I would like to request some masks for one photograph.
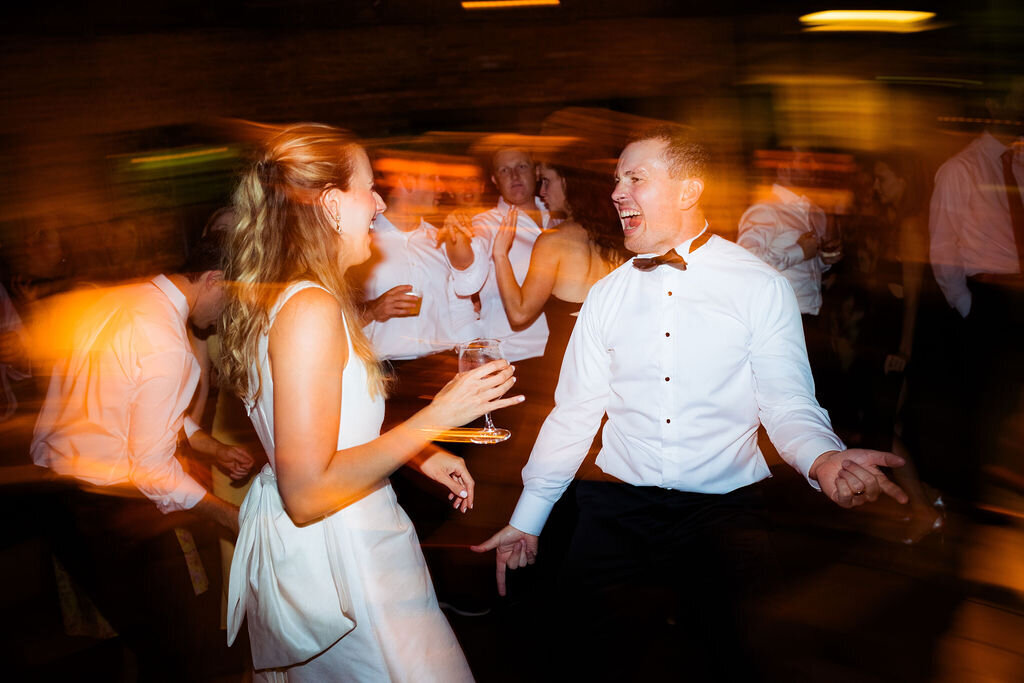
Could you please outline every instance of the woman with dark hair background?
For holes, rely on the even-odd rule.
[[[543,312],[549,325],[549,335],[542,362],[544,372],[538,374],[537,381],[524,385],[549,401],[554,392],[563,355],[583,301],[591,286],[622,263],[625,258],[621,226],[610,198],[612,187],[610,176],[594,170],[583,154],[561,157],[558,161],[542,160],[538,167],[540,194],[552,215],[564,219],[558,225],[543,232],[534,245],[529,270],[522,286],[517,283],[508,254],[515,235],[517,212],[513,207],[494,238],[492,254],[498,284],[506,314],[513,329],[519,329],[528,325]]]
[[[833,408],[835,421],[852,447],[862,443],[893,451],[908,461],[906,466],[893,471],[893,477],[911,498],[910,514],[900,535],[902,541],[912,545],[943,526],[943,518],[935,506],[936,495],[925,491],[902,438],[902,413],[908,391],[906,373],[912,354],[928,254],[928,183],[921,161],[911,154],[895,154],[878,157],[873,164],[873,195],[880,205],[876,216],[864,215],[846,226],[847,263],[835,289],[837,305],[833,307],[833,346],[837,354],[844,390],[834,394],[846,398]]]

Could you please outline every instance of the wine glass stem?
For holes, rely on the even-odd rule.
[[[489,412],[484,414],[485,423],[485,427],[487,431],[493,431],[496,429]]]

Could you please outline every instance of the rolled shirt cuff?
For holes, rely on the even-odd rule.
[[[189,440],[196,432],[200,430],[200,426],[193,420],[189,416],[185,416],[183,425],[186,436]]]
[[[167,514],[172,512],[192,509],[207,493],[206,489],[190,476],[186,474],[176,488],[168,493],[157,497],[150,497],[162,513]]]

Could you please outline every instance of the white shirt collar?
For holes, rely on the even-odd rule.
[[[382,213],[375,218],[372,223],[372,227],[374,231],[383,234],[390,232],[396,232],[400,233],[404,232],[400,230]],[[436,230],[433,225],[429,223],[420,216],[418,225],[414,230],[404,234],[410,235],[419,230]]]
[[[170,301],[174,306],[183,322],[187,320],[189,313],[187,298],[165,275],[161,274],[153,278],[151,281]]]
[[[549,213],[542,200],[538,197],[534,197],[534,202],[537,209],[541,214],[541,219],[542,223],[547,223]],[[499,196],[497,207],[500,213],[503,215],[507,214],[512,207],[502,196]],[[537,227],[543,228],[545,226],[542,225]]]
[[[700,232],[678,245],[674,248],[677,254],[684,255],[689,253],[689,247],[691,243],[705,233],[709,228],[709,223],[706,219],[704,226]],[[644,253],[636,254],[636,257],[646,257],[661,256],[662,254],[655,252]]]

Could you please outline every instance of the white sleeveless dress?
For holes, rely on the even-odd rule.
[[[270,681],[384,681],[449,682],[473,680],[461,648],[438,605],[415,531],[387,481],[368,495],[319,521],[299,527],[292,522],[282,504],[275,475],[273,383],[269,365],[267,335],[260,336],[257,362],[263,388],[258,400],[246,402],[250,416],[270,462],[256,478],[240,509],[240,531],[231,567],[228,603],[228,643],[232,643],[247,616],[256,679]],[[349,342],[349,360],[343,372],[343,396],[337,449],[360,445],[378,437],[384,414],[383,397],[370,398],[366,371]],[[317,284],[297,281],[283,291],[270,314],[270,325],[285,302],[297,292]],[[251,368],[250,377],[255,380],[257,367]]]

